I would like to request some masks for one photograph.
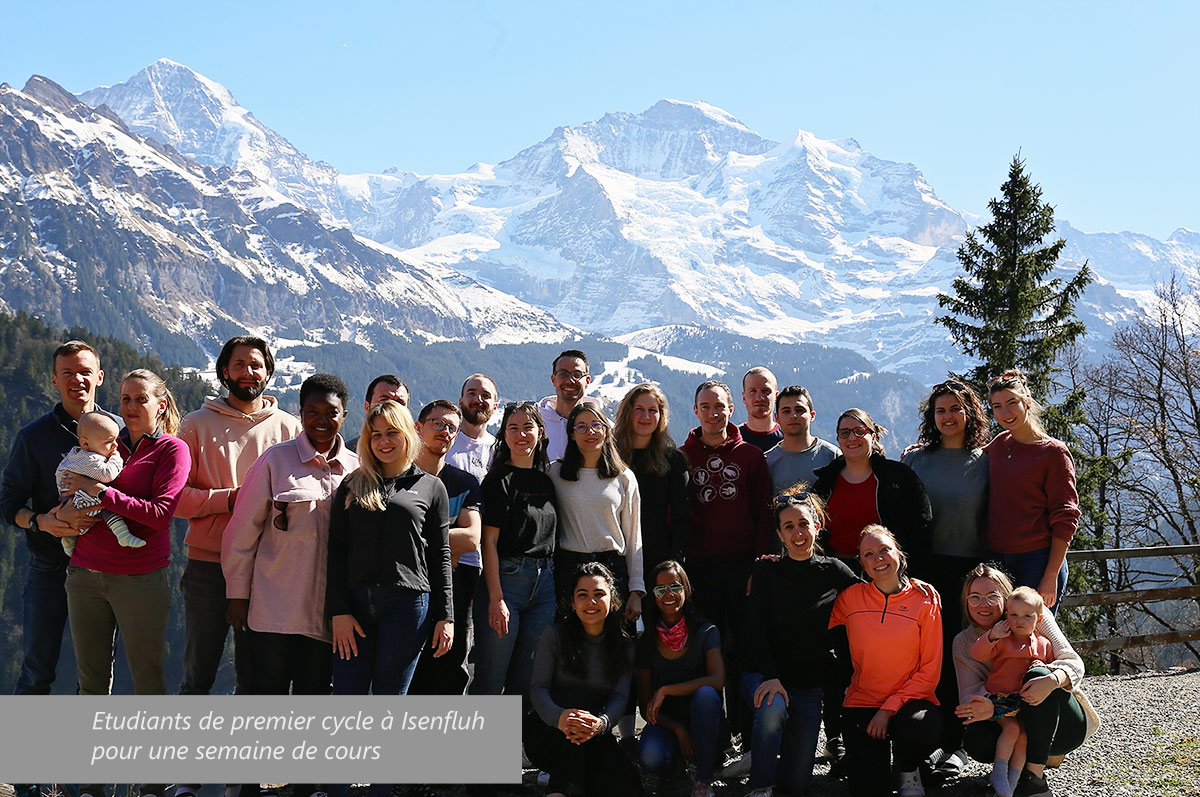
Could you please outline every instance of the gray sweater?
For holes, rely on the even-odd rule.
[[[982,561],[988,556],[987,531],[989,480],[988,454],[981,449],[939,449],[918,449],[907,454],[902,461],[915,471],[926,488],[933,512],[932,550],[933,554],[970,558]]]
[[[586,678],[566,671],[560,647],[561,626],[556,624],[547,629],[542,636],[535,656],[530,686],[530,698],[534,708],[542,720],[551,727],[557,727],[559,718],[565,710],[582,709],[604,719],[610,729],[624,712],[630,692],[632,673],[632,644],[626,644],[627,666],[615,682],[606,677],[604,671],[602,638],[586,637]]]

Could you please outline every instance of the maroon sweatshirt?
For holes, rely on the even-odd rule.
[[[990,549],[995,553],[1016,554],[1048,548],[1053,537],[1070,543],[1078,525],[1080,514],[1073,461],[1067,445],[1053,438],[1027,444],[1017,442],[1008,431],[1003,431],[987,445],[990,482],[988,540]]]
[[[727,557],[750,558],[774,550],[774,536],[771,517],[772,483],[764,455],[757,446],[744,442],[737,426],[728,424],[726,441],[714,448],[702,442],[700,427],[693,429],[681,449],[687,458],[690,480],[690,509],[691,527],[687,550],[688,557],[710,558]]]

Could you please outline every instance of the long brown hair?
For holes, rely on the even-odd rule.
[[[579,477],[579,470],[582,466],[583,458],[574,437],[574,427],[577,419],[583,412],[591,412],[606,429],[601,449],[597,472],[598,477],[602,479],[613,479],[626,469],[626,465],[617,450],[614,440],[613,425],[600,407],[594,404],[581,402],[573,408],[567,419],[567,441],[560,467],[560,474],[563,479],[569,481],[577,481]]]
[[[941,434],[937,426],[935,415],[937,399],[949,395],[954,396],[963,407],[966,418],[964,445],[967,449],[982,448],[989,441],[989,424],[986,410],[982,401],[970,385],[954,379],[949,379],[933,387],[929,396],[920,406],[922,417],[917,442],[918,447],[928,450],[935,450],[941,446]]]
[[[624,461],[630,464],[633,460],[633,408],[638,399],[644,395],[650,395],[654,397],[659,409],[659,423],[652,433],[643,461],[648,472],[660,476],[666,475],[670,469],[669,451],[678,447],[668,432],[669,418],[669,406],[666,396],[658,386],[648,381],[637,385],[628,391],[620,403],[617,411],[613,434],[618,452]]]

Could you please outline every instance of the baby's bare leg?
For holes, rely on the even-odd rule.
[[[1022,731],[1019,721],[1014,717],[1004,717],[997,720],[1001,727],[1001,732],[996,744],[996,757],[1011,761],[1019,738],[1021,737]]]

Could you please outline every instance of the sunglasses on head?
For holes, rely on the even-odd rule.
[[[657,599],[665,596],[669,593],[675,595],[681,595],[684,591],[684,586],[677,581],[667,585],[657,585],[652,589],[653,594]]]
[[[1006,372],[993,377],[988,380],[987,384],[989,388],[1000,382],[1010,380],[1021,382],[1022,380],[1021,374],[1014,372]]]

